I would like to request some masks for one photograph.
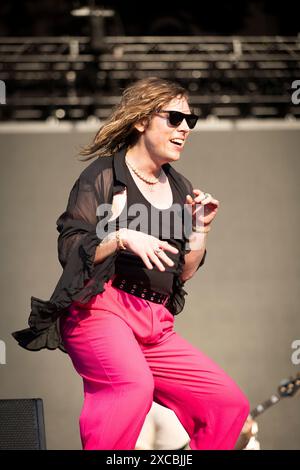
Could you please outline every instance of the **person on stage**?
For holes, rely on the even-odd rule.
[[[249,412],[249,401],[234,380],[218,365],[174,330],[175,316],[184,309],[185,284],[205,262],[207,238],[219,208],[219,201],[202,189],[194,188],[191,182],[174,168],[199,117],[190,110],[188,92],[179,84],[154,77],[136,81],[126,88],[108,120],[101,126],[92,143],[80,151],[85,160],[94,159],[82,172],[71,190],[65,212],[57,219],[58,239],[58,258],[64,270],[49,301],[32,297],[29,328],[12,333],[20,345],[28,350],[59,349],[68,353],[77,372],[83,379],[84,401],[80,417],[80,430],[83,449],[133,450],[153,401],[173,410],[188,434],[191,450],[233,449]]]

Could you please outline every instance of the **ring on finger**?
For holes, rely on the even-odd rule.
[[[211,195],[208,193],[203,193],[203,198],[202,196],[201,202],[209,196]]]
[[[154,251],[157,255],[158,254],[163,251],[161,248],[155,248]]]

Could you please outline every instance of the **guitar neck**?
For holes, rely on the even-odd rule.
[[[254,419],[260,415],[272,406],[279,402],[281,398],[279,395],[275,394],[274,394],[267,400],[261,403],[253,409],[250,412],[250,416]]]

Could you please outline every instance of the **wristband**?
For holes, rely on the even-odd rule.
[[[117,247],[118,250],[126,250],[126,248],[123,243],[120,237],[120,235],[119,231],[116,231],[115,234],[116,235]]]

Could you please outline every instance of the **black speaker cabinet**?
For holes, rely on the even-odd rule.
[[[44,419],[43,404],[42,399],[0,399],[0,450],[46,450],[46,445]]]

